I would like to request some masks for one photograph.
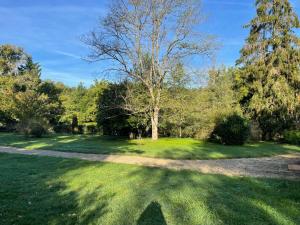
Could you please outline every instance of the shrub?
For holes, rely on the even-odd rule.
[[[96,134],[97,132],[97,123],[91,122],[90,123],[86,123],[82,126],[84,126],[84,133],[87,134]]]
[[[243,117],[237,114],[233,114],[222,118],[217,121],[215,128],[212,134],[212,139],[227,145],[240,145],[244,144],[247,140],[250,134],[250,127],[248,121]]]
[[[31,136],[40,138],[41,137],[48,132],[47,131],[46,129],[42,124],[38,123],[33,123],[30,129],[29,130],[29,135]]]
[[[292,131],[285,131],[283,135],[284,142],[291,144],[300,145],[300,130],[294,130]]]
[[[70,133],[72,132],[71,125],[66,123],[60,122],[54,126],[53,129],[55,133]]]
[[[17,127],[17,131],[18,131],[26,135],[31,137],[35,137],[39,138],[46,134],[48,130],[48,127],[46,122],[40,119],[29,119],[27,120],[21,121],[19,125]]]

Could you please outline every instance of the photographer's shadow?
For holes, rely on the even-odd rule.
[[[140,216],[137,222],[137,225],[167,225],[167,224],[163,215],[160,204],[157,202],[151,202],[146,208]]]

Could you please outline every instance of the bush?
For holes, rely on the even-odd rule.
[[[55,133],[70,133],[72,132],[71,125],[66,123],[60,122],[54,126],[53,129]]]
[[[26,135],[31,137],[35,137],[39,138],[46,134],[48,130],[48,127],[46,122],[42,120],[38,119],[28,119],[30,120],[22,121],[17,127],[17,131],[18,131]]]
[[[41,137],[45,134],[47,133],[47,131],[43,125],[39,123],[34,123],[29,131],[29,135],[31,136],[40,138]]]
[[[90,123],[86,123],[82,126],[84,126],[84,134],[96,134],[97,132],[97,123],[91,122]]]
[[[300,132],[299,130],[295,130],[293,131],[285,131],[283,135],[284,142],[287,143],[291,144],[300,145]]]
[[[247,120],[241,116],[237,114],[233,114],[222,118],[217,121],[216,125],[211,137],[214,140],[227,145],[240,145],[244,144],[247,140],[250,134],[250,128],[249,124]]]

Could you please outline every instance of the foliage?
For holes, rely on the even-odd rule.
[[[25,53],[23,49],[12,45],[0,45],[0,76],[17,75],[22,71],[23,73],[25,69],[28,61],[32,62],[30,57]]]
[[[98,130],[97,127],[97,123],[95,122],[89,122],[84,124],[83,125],[84,133],[87,134],[96,134]]]
[[[247,120],[241,116],[237,114],[233,114],[222,118],[220,118],[216,125],[212,134],[212,139],[219,141],[224,144],[231,145],[240,145],[244,144],[247,140],[249,136],[249,128],[250,130],[249,124]]]
[[[0,76],[1,95],[0,104],[2,105],[0,123],[5,127],[33,118],[38,119],[42,118],[47,120],[50,128],[56,132],[91,133],[101,132],[106,135],[140,137],[149,136],[151,129],[151,120],[152,108],[148,93],[144,91],[144,83],[132,79],[116,84],[105,81],[96,81],[90,88],[80,84],[74,88],[70,88],[60,83],[40,80],[40,70],[38,65],[32,62],[31,57],[27,56],[27,63],[23,63],[19,70],[19,76]],[[177,63],[167,76],[160,94],[161,107],[159,132],[163,136],[190,137],[206,138],[214,127],[215,119],[219,114],[236,109],[236,101],[232,89],[231,71],[224,68],[209,71],[209,81],[207,87],[190,87],[191,80],[182,63]],[[144,56],[144,60],[149,63],[150,56]]]
[[[283,141],[290,144],[300,145],[300,131],[298,130],[295,130],[291,131],[285,131],[283,134]]]
[[[159,131],[161,136],[186,137],[196,137],[202,139],[209,137],[215,125],[216,119],[222,115],[240,111],[239,105],[235,94],[233,90],[233,76],[234,70],[223,68],[209,70],[209,77],[207,86],[199,88],[196,87],[190,88],[190,82],[182,64],[178,64],[165,84],[165,87],[161,95],[162,106],[160,116],[160,124]],[[103,128],[104,134],[127,136],[131,133],[133,137],[148,136],[150,128],[151,118],[151,110],[147,95],[143,90],[143,86],[139,82],[128,81],[118,84],[110,84],[99,99],[97,110],[98,114],[97,118],[98,126]]]
[[[40,129],[43,134],[44,125],[41,124],[45,123],[40,121],[47,121],[46,123],[55,123],[56,113],[59,112],[59,107],[60,103],[51,98],[41,87],[43,87],[44,83],[40,81],[39,74],[25,74],[16,79],[14,85],[14,90],[6,97],[12,99],[12,103],[13,107],[11,109],[18,123],[17,130],[25,133],[26,134],[30,134],[36,130]]]
[[[16,122],[16,118],[13,112],[14,105],[12,100],[13,99],[9,97],[12,96],[12,92],[14,88],[14,77],[10,76],[0,76],[0,121],[6,129],[9,129],[10,125],[15,123]]]
[[[82,118],[81,115],[84,114],[86,109],[84,103],[83,105],[82,100],[86,94],[86,89],[81,82],[76,88],[64,88],[60,98],[64,107],[64,113],[61,118],[60,121],[67,124],[71,127],[72,127],[72,133],[78,126],[78,117]]]
[[[205,139],[209,137],[215,126],[216,119],[223,115],[241,111],[237,99],[236,95],[233,89],[233,77],[234,69],[229,69],[222,67],[217,69],[215,68],[208,70],[207,83],[205,86],[197,87],[191,87],[192,76],[188,80],[186,75],[182,76],[183,80],[178,79],[178,77],[173,80],[172,79],[168,82],[175,82],[169,86],[166,84],[168,88],[164,91],[161,118],[161,132],[164,136],[187,137],[195,137],[201,139]],[[179,68],[180,73],[184,73],[183,69]]]
[[[125,83],[115,84],[112,83],[104,90],[102,95],[99,96],[97,106],[98,106],[97,115],[97,122],[98,126],[102,128],[103,134],[107,135],[118,136],[128,136],[130,130],[130,126],[128,122],[129,114],[122,106],[124,103],[123,95],[125,97],[126,87]]]
[[[193,95],[194,91],[189,89],[188,86],[190,83],[189,75],[185,71],[183,64],[179,63],[173,70],[165,85],[167,87],[162,94],[162,98],[163,104],[162,103],[161,124],[160,131],[166,136],[170,136],[185,137],[192,136],[188,131],[187,127],[193,122],[191,113],[192,109],[194,96]]]
[[[27,136],[33,137],[40,138],[45,134],[47,134],[49,129],[49,126],[45,120],[36,118],[26,118],[26,120],[23,120],[18,123],[17,127],[17,131],[18,131],[26,135]]]
[[[228,69],[224,67],[222,67],[218,69],[213,68],[209,72],[209,78],[207,88],[203,89],[203,93],[200,94],[198,99],[199,103],[197,110],[202,113],[199,116],[199,124],[201,128],[198,132],[197,136],[204,138],[209,137],[215,126],[218,119],[227,115],[241,112],[238,102],[236,94],[233,89],[233,75],[235,70],[231,68]]]
[[[62,107],[59,98],[61,91],[52,81],[41,81],[40,76],[41,71],[38,64],[33,62],[30,56],[25,53],[22,49],[17,47],[4,45],[0,47],[1,52],[0,59],[4,66],[3,72],[0,76],[0,121],[8,130],[15,126],[20,132],[29,133],[37,131],[39,126],[43,128],[38,121],[43,121],[52,126],[57,123],[62,112]],[[41,133],[45,133],[42,130]]]
[[[44,117],[46,117],[49,122],[51,126],[55,127],[58,126],[59,121],[64,111],[64,110],[60,97],[64,89],[64,85],[60,83],[56,83],[52,81],[46,80],[47,81],[42,81],[38,87],[38,88],[37,92],[42,95],[46,95],[47,96],[47,100],[44,104],[48,105],[47,106],[47,112],[45,112]]]
[[[64,108],[64,112],[60,120],[61,123],[60,126],[62,129],[67,131],[69,126],[73,133],[84,131],[96,133],[97,131],[96,127],[92,128],[90,125],[94,122],[94,126],[97,120],[98,108],[98,101],[101,96],[109,84],[105,81],[96,81],[92,86],[88,88],[84,87],[82,83],[75,88],[70,88],[64,87],[60,99]],[[64,126],[67,125],[67,127]]]
[[[145,1],[141,0],[134,1],[128,0],[117,0],[113,2],[106,16],[102,21],[98,30],[91,32],[85,39],[86,44],[92,49],[91,61],[108,60],[112,61],[112,70],[117,71],[127,79],[134,82],[139,82],[145,95],[148,99],[148,105],[151,121],[152,139],[158,140],[159,116],[162,105],[161,99],[165,81],[179,61],[189,57],[205,56],[210,54],[214,48],[211,38],[203,35],[199,35],[194,31],[200,23],[201,8],[199,1],[189,0],[161,0],[163,1],[149,0]],[[132,115],[141,111],[133,111]]]
[[[165,97],[164,99],[165,103],[162,108],[161,119],[161,124],[160,131],[166,136],[187,137],[191,135],[188,131],[188,127],[194,122],[191,114],[193,98],[192,94],[193,92],[186,88],[182,87],[176,87],[168,89],[165,93]]]
[[[271,139],[281,134],[283,130],[292,128],[299,119],[299,107],[300,103],[299,99],[300,89],[300,39],[295,33],[295,29],[300,27],[299,21],[288,0],[256,0],[257,15],[246,27],[250,27],[250,34],[243,49],[241,51],[241,56],[237,63],[241,68],[236,74],[236,86],[240,96],[240,102],[245,112],[258,122],[263,132],[263,139]]]

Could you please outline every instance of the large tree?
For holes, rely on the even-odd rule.
[[[158,135],[159,115],[161,107],[161,96],[165,80],[179,60],[191,56],[196,56],[209,54],[213,47],[211,38],[201,35],[197,31],[197,27],[201,21],[200,0],[114,0],[107,15],[102,21],[98,30],[90,33],[84,40],[92,49],[91,59],[96,60],[111,60],[113,65],[111,69],[123,74],[129,79],[141,83],[144,91],[148,97],[148,104],[150,108],[150,113],[152,129],[152,139],[158,139]]]
[[[44,82],[40,79],[41,71],[40,66],[32,60],[31,56],[24,52],[22,48],[10,45],[0,45],[0,126],[2,126],[6,129],[11,129],[16,127],[25,132],[30,129],[38,123],[48,125],[56,125],[62,112],[61,103],[59,99],[60,91],[55,85],[55,84],[49,81]]]
[[[16,123],[17,119],[15,112],[14,96],[13,94],[19,91],[24,91],[26,88],[26,84],[29,79],[25,79],[24,77],[28,78],[27,74],[39,73],[39,66],[33,62],[31,57],[27,54],[26,54],[22,48],[15,46],[6,44],[4,45],[0,45],[0,123],[5,127],[9,126]]]
[[[236,77],[237,86],[241,94],[240,101],[245,110],[259,123],[263,133],[263,139],[268,139],[279,133],[283,130],[291,127],[299,114],[300,66],[300,39],[296,36],[295,31],[300,26],[298,18],[288,0],[256,0],[257,15],[246,27],[250,28],[250,34],[246,41],[245,45],[241,51],[241,56],[237,63],[241,68]]]

